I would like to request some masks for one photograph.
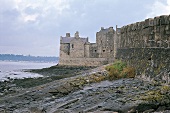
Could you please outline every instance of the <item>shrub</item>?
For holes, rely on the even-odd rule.
[[[117,71],[121,72],[123,69],[124,68],[127,66],[125,62],[119,61],[117,61],[111,65],[107,66],[106,65],[106,70],[108,70],[108,71],[112,68],[116,69]]]
[[[108,80],[112,80],[117,79],[119,78],[119,74],[120,75],[118,70],[114,68],[114,66],[110,67],[108,71],[109,71],[108,76]]]
[[[126,67],[126,69],[125,67],[121,73],[121,77],[124,78],[134,78],[135,76],[135,69],[132,67]]]
[[[118,61],[113,64],[105,67],[107,68],[105,68],[108,72],[108,80],[111,80],[123,78],[134,78],[135,76],[135,69],[131,67],[127,67],[127,64],[126,63],[121,61]]]

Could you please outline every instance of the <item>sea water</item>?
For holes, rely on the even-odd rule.
[[[0,61],[0,81],[8,80],[6,79],[9,78],[18,78],[16,79],[21,78],[19,79],[25,78],[32,77],[30,78],[38,77],[42,77],[42,75],[38,74],[31,73],[27,72],[25,72],[22,70],[29,69],[39,69],[49,67],[55,65],[57,65],[57,63],[50,63],[34,62],[20,62],[4,61]]]

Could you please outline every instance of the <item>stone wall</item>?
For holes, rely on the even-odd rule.
[[[74,37],[70,37],[70,33],[66,33],[66,37],[60,37],[60,56],[59,65],[79,65],[92,66],[103,65],[107,63],[113,62],[114,58],[114,44],[115,34],[115,30],[111,27],[104,29],[102,26],[102,29],[98,32],[96,34],[96,43],[91,43],[88,41],[88,37],[86,38],[79,37],[79,33],[77,32],[76,32]]]
[[[86,53],[84,53],[86,58],[89,58],[90,56],[90,43],[88,43],[84,45],[84,52]]]
[[[121,37],[119,44],[120,44],[120,48],[125,48],[142,47],[162,47],[166,48],[170,47],[170,15],[166,16],[163,16],[147,19],[145,21],[139,22],[125,26],[124,25],[121,29],[120,37]]]
[[[150,81],[162,81],[168,83],[170,83],[170,15],[166,16],[164,16],[156,17],[152,19],[146,19],[145,21],[139,22],[125,26],[124,26],[119,30],[121,30],[119,40],[118,48],[116,52],[116,58],[125,61],[131,66],[136,68],[136,74],[140,77],[141,77]]]
[[[70,43],[70,57],[73,58],[82,58],[85,56],[84,52],[85,54],[84,47],[84,42],[80,40],[82,39],[79,38],[77,39],[73,39]]]
[[[70,54],[70,44],[60,44],[60,56],[65,57],[63,58],[68,58]]]
[[[90,53],[89,58],[99,58],[99,55],[97,51],[98,51],[97,46],[97,44],[95,43],[90,43],[89,50],[89,55]]]
[[[97,48],[97,52],[99,56],[99,58],[110,58],[114,56],[114,46],[115,30],[114,31],[113,27],[110,27],[106,29],[105,29],[102,27],[100,31],[96,33],[96,40]]]
[[[108,59],[104,58],[65,58],[63,59],[64,58],[60,59],[60,65],[64,65],[79,66],[98,66],[108,64]]]
[[[96,43],[91,43],[87,41],[84,42],[82,38],[80,38],[77,33],[74,38],[70,41],[68,45],[61,45],[60,56],[65,56],[60,58],[59,65],[75,65],[94,66],[105,65],[103,64],[112,63],[114,60],[115,55],[117,59],[121,59],[125,61],[130,65],[136,68],[137,75],[142,75],[142,77],[150,80],[154,79],[161,78],[167,82],[169,82],[170,70],[170,15],[166,16],[161,16],[153,18],[147,19],[144,21],[124,26],[120,28],[116,27],[116,31],[111,27],[106,29],[102,28],[99,32],[96,33]],[[67,42],[67,40],[63,42]]]
[[[137,69],[136,74],[141,76],[143,78],[150,80],[161,80],[157,78],[160,78],[165,81],[170,83],[170,48],[129,48],[125,49],[118,49],[116,58],[120,59],[127,62],[128,64],[129,65]]]

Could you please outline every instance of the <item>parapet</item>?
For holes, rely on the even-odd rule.
[[[101,29],[98,33],[97,31],[97,35],[99,33],[106,33],[111,32],[115,32],[115,29],[114,31],[113,27],[106,28],[102,27],[101,28]]]
[[[144,21],[138,22],[124,26],[122,27],[120,31],[121,36],[121,40],[122,40],[120,43],[121,47],[148,47],[146,48],[153,47],[160,47],[169,48],[170,46],[170,42],[169,38],[170,32],[170,15],[161,15],[163,16],[159,16],[152,18],[145,19]]]
[[[155,26],[168,25],[170,24],[170,15],[161,15],[163,16],[159,16],[152,18],[145,19],[144,21],[138,22],[124,26],[121,28],[121,32],[131,31],[145,29],[146,28]]]
[[[66,33],[66,37],[70,37],[70,33]]]

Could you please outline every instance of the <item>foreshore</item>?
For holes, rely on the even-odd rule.
[[[41,74],[46,76],[42,78],[30,79],[24,79],[16,84],[13,79],[8,83],[4,84],[12,85],[10,82],[14,85],[9,87],[9,88],[13,87],[13,89],[5,89],[11,91],[0,97],[0,112],[5,113],[21,113],[25,112],[44,113],[62,113],[60,112],[69,113],[76,113],[80,112],[84,113],[89,112],[98,113],[96,112],[109,113],[116,112],[121,113],[125,113],[146,112],[144,113],[153,112],[170,112],[170,87],[167,85],[162,85],[158,83],[154,83],[148,82],[135,78],[124,78],[122,79],[109,81],[107,78],[108,74],[104,66],[98,67],[81,67],[59,66],[53,66],[53,67],[35,70],[27,70],[27,71]]]

